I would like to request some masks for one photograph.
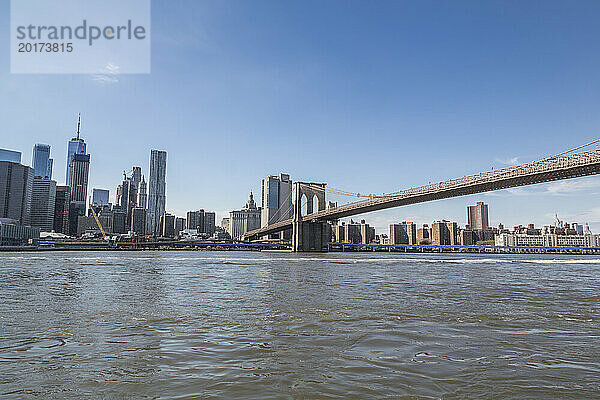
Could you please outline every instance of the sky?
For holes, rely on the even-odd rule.
[[[332,187],[360,193],[385,193],[553,155],[600,137],[600,54],[598,50],[600,1],[508,1],[245,1],[153,0],[152,5],[151,74],[119,75],[117,64],[98,74],[50,75],[11,75],[9,40],[0,42],[0,116],[1,148],[23,151],[23,162],[29,164],[34,143],[51,144],[55,181],[65,183],[67,141],[75,134],[77,112],[82,114],[82,136],[91,155],[90,188],[110,188],[112,200],[123,172],[138,164],[148,176],[150,149],[167,150],[167,210],[181,216],[191,209],[217,210],[219,219],[245,203],[251,190],[259,201],[261,178],[287,172],[293,180],[325,182]],[[556,212],[562,220],[585,223],[600,233],[600,176],[461,197],[360,215],[382,232],[390,223],[408,220],[423,224],[444,218],[466,224],[466,206],[482,200],[488,204],[491,225],[550,224]],[[0,8],[0,33],[6,37],[11,33],[8,0]],[[356,199],[330,198],[341,203]]]

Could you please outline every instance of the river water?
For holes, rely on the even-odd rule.
[[[600,258],[577,256],[539,255],[386,254],[331,253],[315,255],[245,252],[51,252],[45,253],[0,253],[0,398],[136,398],[193,399],[336,398],[355,399],[378,398],[600,398]]]

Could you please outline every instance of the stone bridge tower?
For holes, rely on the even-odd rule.
[[[312,219],[306,219],[305,217],[317,212],[326,210],[325,183],[317,183],[295,182],[295,199],[294,204],[293,227],[292,245],[295,252],[322,251],[327,251],[327,244],[331,238],[331,227],[327,222],[323,222]],[[305,198],[307,209],[306,216],[302,216],[302,205]],[[316,197],[317,203],[317,210],[314,209],[314,201]]]

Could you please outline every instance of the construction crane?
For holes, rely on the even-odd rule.
[[[89,204],[89,209],[90,209],[95,220],[100,230],[104,240],[108,240],[107,236],[104,230],[96,213],[92,206],[91,201]]]

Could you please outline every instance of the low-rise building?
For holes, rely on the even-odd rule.
[[[24,226],[20,224],[17,220],[8,218],[0,218],[0,246],[16,246],[33,245],[37,243],[40,237],[40,229],[36,227]]]
[[[261,228],[261,208],[257,208],[251,192],[249,199],[246,205],[240,210],[231,211],[229,219],[229,230],[228,232],[232,238],[237,239],[241,238],[246,233],[253,230]]]
[[[510,247],[600,247],[600,235],[591,234],[577,235],[567,235],[547,234],[531,235],[519,233],[502,233],[495,237],[495,246]]]
[[[93,215],[83,216],[78,217],[77,237],[85,234],[97,234],[101,233],[100,229],[96,220]],[[98,219],[106,235],[113,232],[112,225],[112,218],[105,216],[99,215]]]

